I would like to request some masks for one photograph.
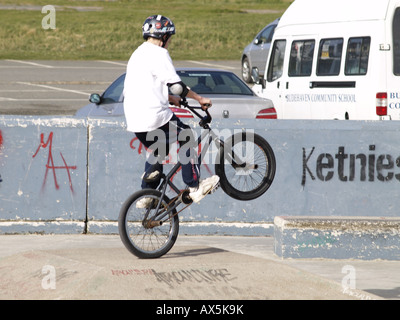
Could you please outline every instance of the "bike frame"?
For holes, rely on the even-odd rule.
[[[202,141],[206,139],[207,143],[203,146],[198,159],[198,163],[202,163],[202,159],[208,150],[213,140],[219,150],[225,147],[224,143],[213,131],[208,124],[213,120],[207,109],[205,111],[200,107],[189,106],[185,98],[181,102],[182,105],[192,111],[195,115],[201,119],[199,125],[205,130],[197,140],[197,147],[199,147]],[[150,223],[155,222],[156,217],[159,222],[168,215],[182,203],[189,205],[191,204],[191,199],[188,204],[182,200],[182,196],[185,191],[181,191],[176,187],[172,181],[172,178],[181,166],[181,162],[179,160],[167,175],[163,174],[161,176],[161,183],[157,190],[161,192],[161,199],[164,199],[168,185],[178,195],[170,203],[174,202],[173,206],[166,211],[159,212],[161,201],[158,201],[156,208],[156,215],[150,219]],[[246,162],[237,163],[233,150],[229,150],[226,155],[231,164],[235,169],[239,167],[246,167]],[[203,117],[195,110],[202,109],[207,114]],[[146,213],[143,221],[149,221],[147,220],[150,210],[149,208]]]
[[[205,130],[197,140],[197,146],[200,146],[201,142],[208,137],[207,143],[205,145],[202,149],[198,158],[198,163],[201,163],[203,157],[207,152],[209,148],[212,141],[214,141],[219,149],[225,145],[212,130],[208,124],[211,122],[212,118],[207,110],[202,110],[206,112],[206,116],[202,117],[195,109],[202,109],[199,107],[195,107],[189,106],[185,100],[181,103],[193,112],[197,116],[201,119],[199,125]],[[172,181],[172,178],[176,172],[180,169],[181,163],[178,159],[178,161],[170,171],[167,175],[163,174],[161,176],[162,181],[160,185],[157,190],[161,192],[161,199],[163,199],[166,194],[167,189],[168,185],[178,196],[183,193],[176,187]],[[174,205],[160,215],[156,215],[157,220],[161,220],[171,212],[177,208],[183,201],[175,201]],[[158,213],[161,205],[161,201],[159,201],[156,208],[156,212]],[[144,220],[147,220],[148,215],[150,210],[147,210]],[[154,221],[152,217],[151,220]]]

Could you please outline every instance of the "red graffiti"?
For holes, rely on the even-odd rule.
[[[64,157],[60,151],[61,158],[65,166],[55,166],[53,156],[52,150],[53,138],[53,132],[51,132],[45,144],[44,139],[44,134],[42,133],[40,137],[40,144],[37,149],[33,157],[34,159],[42,147],[44,149],[48,147],[49,152],[48,153],[48,158],[46,166],[46,170],[42,187],[42,191],[47,180],[48,171],[51,170],[53,171],[53,175],[55,187],[58,191],[59,185],[57,181],[56,170],[63,169],[67,171],[71,192],[74,192],[72,184],[71,175],[70,170],[74,170],[78,167],[74,166],[68,166],[66,162]]]
[[[144,148],[146,150],[148,149],[140,142],[139,142],[138,153],[138,154],[142,154]],[[134,142],[136,141],[140,141],[138,139],[136,136],[135,138],[133,138],[130,142],[130,148],[134,150],[137,148],[134,146]]]
[[[151,269],[128,269],[116,270],[112,269],[111,272],[112,275],[121,276],[138,275],[142,276],[143,275],[153,275],[153,270]]]

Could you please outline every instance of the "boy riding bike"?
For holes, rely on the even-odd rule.
[[[149,188],[156,189],[159,183],[162,172],[162,162],[169,153],[169,145],[175,142],[184,130],[189,131],[182,136],[189,137],[189,141],[179,141],[181,148],[185,143],[189,143],[186,154],[187,161],[182,162],[182,179],[189,189],[189,196],[194,202],[198,202],[217,186],[220,178],[215,175],[204,180],[200,180],[200,165],[192,149],[195,144],[192,137],[190,127],[184,124],[169,108],[169,103],[179,106],[180,99],[187,97],[198,101],[204,111],[212,105],[210,99],[200,96],[184,84],[176,72],[167,49],[171,40],[171,36],[175,34],[175,26],[170,19],[161,15],[155,15],[147,18],[142,27],[143,36],[146,41],[134,51],[128,63],[124,87],[124,110],[128,131],[134,132],[141,143],[151,149],[155,144],[154,137],[158,137],[157,146],[163,145],[163,147],[152,151],[145,165],[145,172],[142,178],[142,189]],[[145,208],[151,205],[151,199],[144,198],[136,204],[138,208]],[[174,94],[170,95],[169,90]]]

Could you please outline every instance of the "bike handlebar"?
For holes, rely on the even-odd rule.
[[[212,119],[212,118],[207,108],[205,111],[202,107],[198,107],[190,106],[185,98],[184,98],[180,101],[180,105],[192,111],[195,115],[201,119],[199,123],[200,126],[204,127],[211,123]],[[205,115],[207,116],[201,116],[196,110],[196,109],[200,109],[207,114]],[[208,104],[204,105],[207,106],[211,106]]]

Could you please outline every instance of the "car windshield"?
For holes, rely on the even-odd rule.
[[[199,70],[178,70],[177,72],[183,82],[188,86],[195,92],[199,94],[222,94],[245,95],[254,95],[251,89],[241,80],[234,74],[229,72],[212,71],[204,70],[205,71]]]
[[[109,86],[103,94],[102,98],[104,102],[102,103],[110,103],[121,102],[120,100],[121,96],[124,86],[125,74],[123,74]]]

